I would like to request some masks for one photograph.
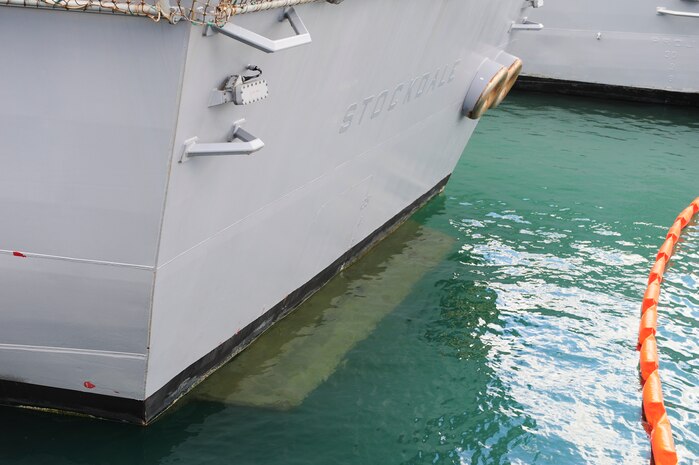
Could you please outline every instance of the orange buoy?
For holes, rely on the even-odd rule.
[[[660,291],[660,284],[657,280],[649,284],[644,295],[641,310],[643,314],[650,306],[657,305],[659,297]]]
[[[690,206],[684,209],[677,218],[677,221],[680,221],[681,223],[682,228],[686,227],[687,225],[691,220],[695,212],[694,213],[694,208],[691,204]]]
[[[665,413],[660,419],[654,428],[651,434],[651,445],[653,458],[656,465],[674,465],[678,464],[678,458],[672,435],[671,425]]]
[[[659,366],[659,362],[657,350],[657,343],[654,335],[648,335],[642,343],[640,351],[640,367],[642,379],[646,381],[652,373],[656,371]]]
[[[674,241],[675,245],[681,234],[682,229],[682,225],[680,220],[676,220],[673,224],[668,233],[666,236],[666,240],[672,237],[674,237],[673,243]]]
[[[637,350],[640,350],[644,341],[650,336],[655,336],[656,332],[657,322],[657,306],[653,305],[647,309],[643,314],[641,320],[639,331]]]
[[[643,387],[643,411],[646,420],[653,430],[655,428],[662,417],[662,416],[666,414],[666,410],[664,404],[661,385],[657,369],[650,374]]]
[[[666,258],[663,256],[656,261],[649,274],[648,283],[646,284],[650,284],[655,281],[661,284],[667,262]]]
[[[656,256],[656,260],[664,256],[667,262],[672,257],[674,245],[675,245],[676,241],[673,241],[672,238],[667,238],[659,250]]]

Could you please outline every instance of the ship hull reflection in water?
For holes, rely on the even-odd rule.
[[[332,375],[350,350],[358,343],[368,337],[382,319],[396,308],[409,294],[418,280],[444,259],[453,247],[455,240],[450,236],[412,221],[408,222],[356,264],[345,270],[293,313],[278,323],[254,342],[250,347],[196,388],[191,395],[192,399],[219,402],[227,404],[271,408],[285,410],[299,406],[309,394]]]

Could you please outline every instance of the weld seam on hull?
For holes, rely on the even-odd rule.
[[[121,267],[148,270],[155,270],[155,266],[144,265],[98,260],[86,259],[69,257],[54,255],[34,253],[22,251],[21,250],[22,258],[32,258],[52,260],[65,261],[88,264]],[[0,249],[0,254],[5,255],[16,255],[17,251]]]
[[[146,354],[131,353],[88,349],[67,348],[44,346],[36,346],[13,344],[6,344],[0,343],[0,350],[18,351],[41,352],[56,353],[76,355],[84,355],[104,357],[109,357],[125,359],[144,360],[146,359]]]

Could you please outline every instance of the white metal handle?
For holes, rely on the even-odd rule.
[[[313,42],[312,41],[311,35],[293,7],[285,8],[280,18],[280,21],[288,20],[296,35],[281,39],[273,40],[237,25],[232,23],[228,23],[221,27],[211,24],[206,26],[205,34],[220,33],[226,36],[244,43],[267,53],[273,53]]]
[[[521,22],[517,23],[513,22],[510,27],[510,30],[521,30],[538,31],[544,28],[543,24],[527,20],[525,17]]]
[[[180,162],[188,161],[192,157],[203,156],[249,155],[264,148],[264,142],[240,127],[244,120],[241,120],[234,123],[231,134],[226,143],[198,143],[198,137],[190,138],[184,142],[184,149]]]
[[[657,7],[657,15],[668,15],[675,16],[688,17],[699,18],[699,13],[690,12],[682,11],[670,10],[664,7]]]

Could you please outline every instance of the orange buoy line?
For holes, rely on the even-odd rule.
[[[683,230],[691,220],[693,216],[699,212],[699,196],[690,205],[681,212],[669,230],[666,239],[656,256],[656,261],[649,274],[647,289],[643,297],[637,350],[640,350],[640,368],[643,390],[643,410],[644,416],[650,428],[650,437],[653,460],[656,465],[673,465],[678,463],[678,457],[675,448],[670,424],[664,404],[660,379],[658,371],[659,362],[655,335],[657,331],[657,308],[660,292],[660,285],[662,281],[666,266],[672,256],[676,244]]]

